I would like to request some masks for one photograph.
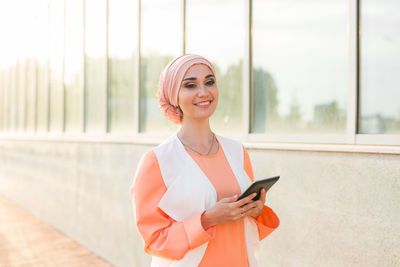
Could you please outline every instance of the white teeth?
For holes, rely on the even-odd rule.
[[[204,106],[209,104],[212,102],[210,101],[205,101],[207,102],[202,102],[195,105],[201,106]]]

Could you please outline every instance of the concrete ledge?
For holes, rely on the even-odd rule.
[[[141,134],[132,135],[112,134],[99,135],[81,134],[53,134],[49,133],[47,134],[0,134],[0,140],[8,141],[30,141],[53,142],[67,142],[92,143],[142,145],[146,145],[155,146],[159,144],[171,134],[161,134],[157,135]],[[257,142],[242,140],[243,143],[246,148],[256,150],[274,150],[297,151],[308,151],[331,152],[356,153],[385,154],[400,155],[400,146],[390,145],[378,145],[356,144],[342,144],[304,143],[266,142]],[[240,140],[239,136],[235,137]]]

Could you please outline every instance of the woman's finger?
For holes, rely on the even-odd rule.
[[[264,188],[262,188],[261,193],[260,199],[263,205],[264,203],[265,205],[266,197],[266,192]]]
[[[257,214],[258,210],[257,207],[252,207],[250,208],[246,211],[247,212],[242,213],[242,217],[249,216],[253,216],[253,217]]]
[[[250,210],[256,208],[257,208],[257,203],[258,201],[254,202],[251,202],[245,205],[240,208],[242,212],[242,213],[246,213]]]
[[[240,207],[246,204],[252,200],[252,197],[253,199],[256,195],[256,193],[252,193],[252,194],[234,203],[235,208],[236,207]]]
[[[262,200],[257,200],[257,201],[250,203],[244,206],[244,207],[248,208],[245,213],[242,213],[246,216],[251,216],[255,218],[257,218],[262,212],[264,204],[260,201]]]
[[[237,200],[238,196],[239,195],[234,195],[234,196],[221,199],[220,202],[223,203],[228,203],[235,202]]]

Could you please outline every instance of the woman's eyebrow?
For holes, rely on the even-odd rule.
[[[197,80],[197,78],[195,77],[188,77],[190,78],[186,78],[182,81],[191,80]],[[212,74],[210,74],[205,77],[205,78],[216,77]]]
[[[190,77],[185,79],[182,81],[190,80],[194,80],[198,79],[194,77]]]

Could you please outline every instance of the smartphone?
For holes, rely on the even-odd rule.
[[[257,193],[257,195],[251,200],[257,200],[260,198],[261,190],[263,187],[266,193],[269,189],[277,182],[280,177],[281,176],[275,176],[273,177],[267,178],[253,182],[238,199],[239,200],[246,197],[247,196],[251,195],[253,193]]]

